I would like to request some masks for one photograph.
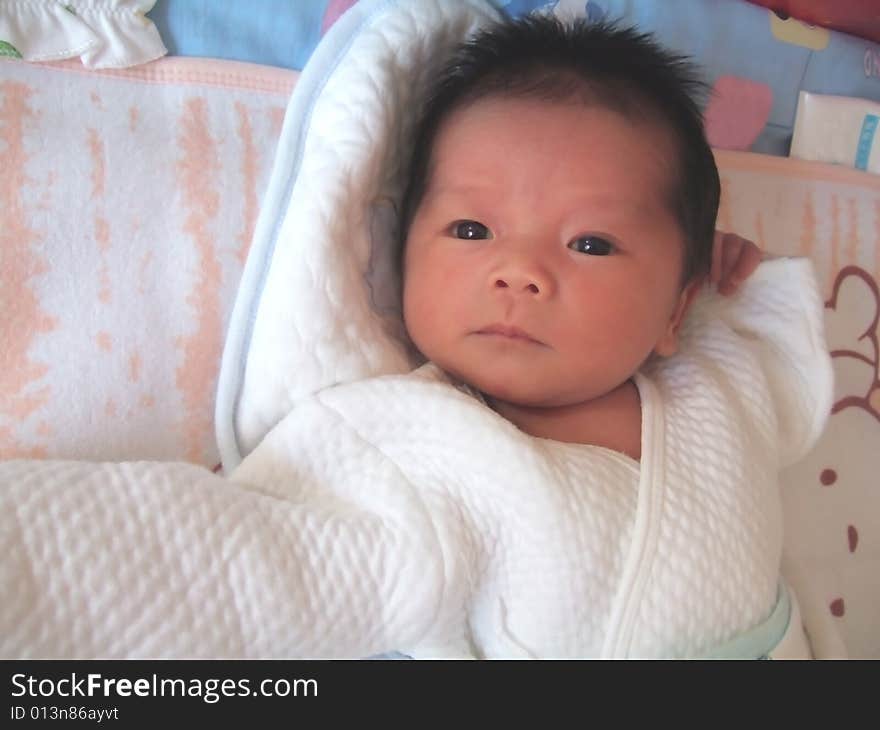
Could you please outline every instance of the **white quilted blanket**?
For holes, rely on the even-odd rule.
[[[428,0],[362,2],[334,26],[296,87],[224,355],[218,417],[226,478],[189,465],[166,463],[102,464],[16,461],[0,463],[0,656],[190,657],[363,656],[394,649],[420,656],[679,656],[705,653],[765,620],[775,607],[782,534],[775,468],[802,456],[818,436],[828,410],[832,382],[821,332],[821,306],[808,264],[782,261],[765,265],[732,303],[708,296],[692,318],[682,358],[638,375],[643,407],[642,464],[613,452],[528,438],[430,365],[414,370],[397,335],[389,248],[409,120],[399,111],[418,108],[419,81],[447,46],[494,12],[487,2]]]
[[[778,261],[759,270],[737,301],[706,296],[689,323],[681,356],[655,365],[637,379],[643,405],[643,457],[640,465],[612,451],[528,438],[429,364],[408,375],[391,375],[338,386],[301,401],[227,480],[190,465],[153,463],[105,464],[13,461],[0,464],[0,527],[4,600],[0,613],[0,654],[7,656],[364,656],[392,648],[424,656],[676,656],[702,654],[765,620],[775,606],[782,533],[775,463],[801,456],[821,431],[831,391],[827,357],[822,354],[821,308],[807,263]]]

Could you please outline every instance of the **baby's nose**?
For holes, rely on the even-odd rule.
[[[552,280],[548,272],[535,263],[520,261],[516,262],[509,262],[500,267],[491,274],[489,281],[490,286],[493,290],[506,292],[513,295],[521,295],[539,298],[544,298],[552,292]]]
[[[505,278],[497,278],[494,283],[495,288],[500,289],[512,288],[517,293],[521,291],[526,293],[541,294],[541,287],[535,282],[524,278],[505,275]]]

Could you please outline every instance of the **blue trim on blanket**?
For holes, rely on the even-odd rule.
[[[792,610],[791,600],[784,583],[780,582],[778,589],[776,605],[768,618],[756,627],[694,658],[701,659],[720,659],[724,660],[747,659],[768,659],[787,633],[790,625]],[[411,656],[394,651],[366,657],[373,660],[390,660],[413,659]]]
[[[776,605],[768,618],[762,623],[750,630],[697,657],[701,659],[767,659],[779,644],[789,629],[792,610],[791,601],[784,583],[780,582],[778,590]]]

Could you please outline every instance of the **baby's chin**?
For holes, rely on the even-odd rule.
[[[596,377],[595,373],[587,371],[561,371],[557,368],[542,368],[538,365],[516,366],[481,367],[482,363],[464,362],[444,362],[433,361],[455,379],[468,385],[481,393],[493,407],[504,404],[521,409],[556,409],[574,407],[607,396],[630,380],[632,373],[617,373],[615,377]]]
[[[458,372],[453,368],[443,368],[453,377],[477,390],[491,402],[502,403],[522,408],[548,408],[569,405],[573,402],[583,400],[581,394],[563,392],[552,379],[544,377],[539,380],[533,373],[516,374],[492,372]]]

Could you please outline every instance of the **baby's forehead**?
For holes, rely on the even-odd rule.
[[[504,132],[522,115],[521,109],[527,107],[529,118],[537,123],[524,134],[525,139],[540,137],[559,115],[574,110],[583,112],[579,123],[584,129],[596,124],[597,115],[615,119],[616,131],[634,141],[648,139],[656,146],[669,153],[669,166],[674,168],[681,142],[677,128],[661,113],[652,113],[650,108],[608,103],[594,97],[584,99],[576,95],[564,98],[543,98],[539,96],[506,94],[496,92],[482,96],[461,100],[446,111],[439,120],[429,145],[429,170],[438,146],[454,132],[471,122],[474,115],[479,113],[479,126]]]
[[[458,192],[457,188],[497,188],[506,173],[515,178],[524,161],[543,156],[536,172],[546,169],[547,185],[561,177],[553,173],[562,170],[573,171],[566,185],[601,190],[603,181],[610,190],[616,188],[636,194],[649,190],[654,196],[659,188],[675,189],[681,177],[681,159],[674,134],[656,119],[626,115],[616,108],[597,104],[585,104],[578,100],[547,100],[494,95],[477,99],[455,108],[441,122],[428,150],[423,191],[437,193]]]

